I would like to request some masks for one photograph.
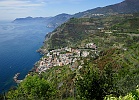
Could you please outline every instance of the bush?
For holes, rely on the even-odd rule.
[[[130,93],[123,97],[121,96],[117,98],[112,96],[113,95],[109,95],[104,98],[104,100],[139,100],[139,89],[137,89],[137,90]]]
[[[51,98],[52,98],[52,97],[55,93],[54,89],[53,88],[50,84],[50,83],[46,81],[46,80],[42,78],[43,79],[39,78],[39,76],[37,75],[33,75],[35,76],[29,76],[26,78],[25,79],[22,83],[20,83],[17,89],[18,90],[12,90],[8,92],[7,97],[9,99],[23,99],[27,100],[26,99],[28,100],[37,99],[37,98],[42,100],[47,99],[47,100]]]

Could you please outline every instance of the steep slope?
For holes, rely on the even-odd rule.
[[[75,71],[70,71],[70,64],[66,66],[56,66],[51,69],[46,71],[43,75],[46,79],[54,83],[59,92],[58,92],[56,97],[61,96],[60,98],[64,99],[69,97],[78,98],[86,98],[86,100],[91,100],[95,99],[98,100],[102,100],[106,95],[111,94],[115,96],[125,95],[135,89],[138,84],[139,74],[138,76],[139,70],[139,56],[138,58],[139,53],[138,48],[139,50],[139,31],[134,32],[130,31],[124,31],[120,29],[113,29],[117,24],[121,23],[120,25],[126,26],[130,29],[138,30],[137,26],[128,23],[133,23],[135,19],[139,20],[138,17],[131,15],[123,15],[119,14],[121,15],[116,15],[98,18],[71,18],[68,22],[63,24],[56,29],[51,33],[47,35],[47,39],[45,42],[43,49],[50,49],[51,51],[55,51],[59,48],[65,47],[67,46],[75,49],[76,48],[81,50],[86,49],[82,47],[89,43],[94,43],[98,46],[97,51],[99,52],[99,56],[92,58],[89,56],[85,58],[81,57],[81,59],[76,61],[77,65],[74,65]],[[48,55],[44,53],[44,59]],[[97,74],[97,70],[99,71]]]
[[[83,44],[85,44],[85,41],[92,41],[99,44],[100,48],[104,44],[103,48],[111,45],[111,46],[114,44],[109,44],[109,42],[114,43],[114,39],[113,38],[108,40],[107,42],[105,38],[105,34],[102,33],[113,33],[117,32],[128,33],[133,33],[138,34],[139,30],[137,29],[139,28],[138,25],[139,18],[132,15],[126,15],[118,14],[120,15],[115,15],[96,18],[78,18],[80,19],[75,18],[71,18],[68,22],[63,24],[57,28],[52,32],[46,35],[46,39],[43,48],[50,50],[48,49],[54,49],[68,46],[71,47],[82,47]],[[93,38],[97,36],[100,36],[103,35],[104,39],[103,37],[101,40],[99,40],[97,38],[93,40]],[[100,41],[102,42],[101,45],[97,42]],[[117,43],[123,42],[119,40]],[[122,37],[117,37],[120,38]],[[106,41],[106,43],[104,42]],[[102,40],[104,41],[101,41]]]

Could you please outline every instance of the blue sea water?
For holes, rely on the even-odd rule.
[[[7,22],[0,22],[0,93],[2,93],[6,91],[16,84],[15,83],[14,84],[13,77],[16,73],[20,73],[19,79],[23,79],[28,72],[30,70],[31,70],[36,61],[37,61],[40,59],[41,55],[35,51],[38,49],[43,45],[43,42],[45,38],[46,33],[47,33],[53,30],[52,28],[46,28],[45,24],[18,24]]]

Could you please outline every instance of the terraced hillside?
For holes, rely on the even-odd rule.
[[[73,100],[77,99],[82,100],[102,100],[109,95],[115,97],[124,96],[128,94],[128,93],[132,93],[131,97],[135,97],[139,98],[139,95],[134,92],[139,84],[139,36],[138,25],[135,20],[139,20],[138,16],[132,15],[125,15],[105,16],[97,18],[81,18],[77,19],[72,17],[68,22],[63,24],[56,29],[51,33],[46,36],[46,40],[43,47],[41,49],[44,55],[38,63],[36,67],[48,70],[42,71],[35,70],[35,72],[30,73],[28,77],[14,90],[9,91],[7,94],[7,99],[29,99],[40,98],[43,100],[47,99],[54,100]],[[48,68],[50,62],[54,63],[65,61],[71,59],[73,60],[65,65],[60,65],[52,66]],[[95,49],[88,46],[88,44],[93,44],[93,46],[96,46]],[[33,80],[37,79],[38,81],[34,81],[30,82],[28,79]],[[47,89],[46,93],[40,91]],[[63,56],[66,55],[66,57]],[[35,86],[32,85],[35,84]]]

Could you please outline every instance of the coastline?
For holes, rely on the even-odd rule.
[[[48,33],[52,31],[54,29],[45,27],[45,25],[41,26],[40,27],[38,23],[35,28],[34,25],[29,25],[15,24],[8,22],[3,22],[2,24],[1,22],[0,35],[0,39],[1,39],[0,43],[1,47],[0,50],[1,54],[0,59],[1,64],[0,67],[0,85],[1,85],[0,89],[0,93],[1,95],[4,91],[8,91],[11,88],[18,85],[14,82],[13,78],[15,74],[20,73],[19,79],[24,79],[26,75],[30,72],[30,70],[34,68],[34,64],[43,56],[39,55],[41,54],[34,52],[38,49],[43,45],[43,42],[47,33]],[[28,27],[30,28],[27,28]]]
[[[28,71],[26,75],[25,74],[24,78],[20,79],[21,80],[18,79],[20,74],[19,72],[14,75],[13,79],[16,84],[18,84],[22,82],[26,77],[32,73],[36,73],[36,71],[39,66],[40,65],[38,65],[41,60],[41,59],[48,51],[45,49],[40,48],[45,44],[42,44],[38,50],[36,50],[36,53],[39,53],[40,57],[41,56],[39,60],[34,63],[33,67],[29,70]],[[45,43],[44,42],[46,39],[48,35],[48,34],[52,33],[52,32],[54,29],[53,30],[49,32],[45,35],[45,40],[41,43]],[[52,28],[51,27],[51,29],[52,29]]]
[[[18,84],[22,82],[24,80],[19,80],[18,77],[19,77],[20,73],[16,73],[18,74],[15,74],[14,78],[13,76],[14,81]]]

